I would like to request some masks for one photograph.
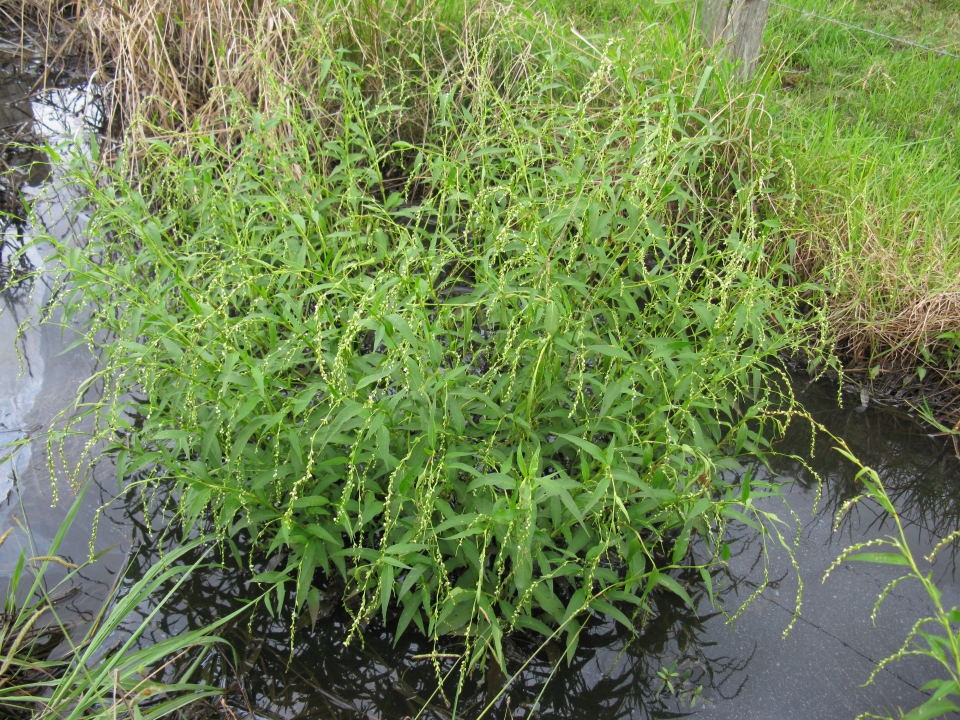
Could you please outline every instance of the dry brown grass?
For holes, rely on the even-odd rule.
[[[956,277],[956,258],[952,256],[952,227],[931,228],[931,223],[917,213],[903,214],[895,225],[901,232],[893,233],[882,208],[862,204],[855,212],[838,208],[830,214],[808,202],[800,224],[792,228],[797,246],[798,268],[802,277],[809,279],[822,278],[830,290],[824,297],[829,328],[848,377],[877,394],[920,406],[926,401],[935,415],[952,426],[960,419],[960,360],[957,349],[960,336],[960,278]]]
[[[803,279],[825,278],[831,290],[826,299],[829,322],[844,359],[852,369],[867,365],[881,359],[886,369],[917,368],[939,346],[948,347],[940,336],[960,331],[960,279],[953,275],[950,239],[945,231],[933,236],[920,216],[900,218],[899,226],[913,229],[892,239],[879,225],[883,211],[874,207],[858,215],[838,208],[826,213],[827,207],[806,203],[788,223],[787,232],[795,241],[794,268]],[[802,191],[808,197],[817,196],[818,189]]]
[[[389,47],[405,36],[402,28],[420,23],[437,9],[439,0],[410,0],[379,2],[375,0],[318,0],[313,4],[265,0],[82,0],[64,7],[51,0],[14,0],[4,3],[4,12],[26,29],[31,27],[50,59],[81,50],[109,97],[109,123],[113,134],[131,130],[134,137],[145,132],[137,120],[146,120],[152,135],[189,130],[209,131],[224,127],[223,120],[238,99],[268,115],[288,101],[287,86],[309,92],[324,74],[323,54],[345,47],[361,64],[388,70],[396,51]]]
[[[859,234],[858,263],[852,264],[848,253],[836,254],[836,245],[824,248],[821,261],[833,273],[836,291],[830,302],[830,318],[853,363],[859,364],[882,358],[885,364],[896,364],[914,367],[928,361],[932,350],[940,345],[947,346],[941,335],[960,331],[960,288],[957,277],[949,277],[952,262],[946,242],[918,236],[902,238],[897,245],[882,237],[871,224],[864,222]],[[840,235],[845,230],[842,225],[833,229]]]

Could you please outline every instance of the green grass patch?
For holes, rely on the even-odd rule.
[[[212,549],[197,539],[186,541],[166,554],[162,560],[143,568],[139,577],[129,577],[129,568],[123,568],[97,614],[80,621],[64,606],[88,579],[83,573],[99,558],[93,557],[78,566],[60,555],[66,535],[83,501],[87,486],[76,497],[44,556],[22,550],[12,572],[0,613],[0,710],[5,718],[26,719],[135,718],[145,720],[165,717],[221,695],[221,689],[198,681],[197,671],[220,640],[212,633],[241,614],[242,608],[207,626],[140,648],[141,638],[164,609],[167,601],[191,573],[211,567],[205,560]],[[12,528],[0,536],[0,546],[10,538]],[[181,661],[178,672],[168,668],[176,660]],[[130,622],[133,615],[141,621]]]
[[[808,254],[810,276],[819,275],[832,291],[828,303],[841,354],[850,367],[871,366],[874,377],[880,370],[917,370],[921,378],[931,369],[956,387],[960,378],[960,120],[960,61],[786,9],[774,8],[767,39],[771,55],[783,59],[783,90],[777,95],[785,151],[797,165],[799,204],[792,230]],[[956,3],[915,0],[887,3],[849,2],[838,4],[804,0],[792,5],[831,18],[960,54],[960,28]]]

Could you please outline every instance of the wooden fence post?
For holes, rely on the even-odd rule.
[[[739,74],[742,79],[749,79],[755,71],[768,18],[769,0],[701,0],[701,18],[700,27],[708,44],[715,45],[722,42],[727,57],[739,66]]]

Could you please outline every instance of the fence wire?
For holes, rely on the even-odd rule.
[[[929,46],[906,39],[887,34],[813,12],[788,5],[773,0],[769,0],[770,4],[785,9],[851,29],[866,33],[899,43],[956,59],[960,59],[960,55],[935,47]]]

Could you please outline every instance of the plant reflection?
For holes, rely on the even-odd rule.
[[[960,463],[949,440],[929,433],[912,417],[900,409],[881,407],[838,407],[835,385],[822,382],[802,385],[798,382],[799,397],[814,419],[834,435],[843,438],[862,463],[876,470],[906,525],[916,527],[918,542],[931,546],[960,526]],[[771,469],[781,477],[794,478],[805,488],[813,490],[818,482],[811,469],[821,478],[825,485],[816,518],[832,518],[846,501],[860,494],[856,478],[858,468],[832,449],[835,444],[827,434],[818,433],[809,469],[787,455],[810,458],[810,428],[799,422],[775,448],[784,455],[771,458]],[[841,524],[847,539],[870,529],[885,531],[888,518],[872,504],[855,507]]]

